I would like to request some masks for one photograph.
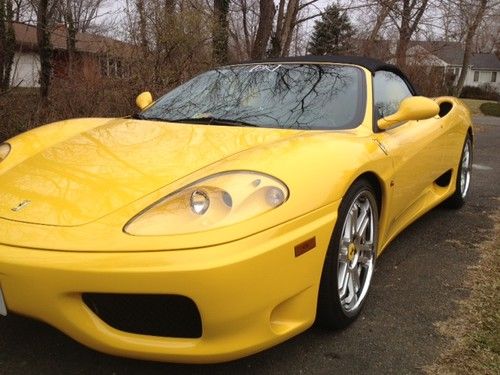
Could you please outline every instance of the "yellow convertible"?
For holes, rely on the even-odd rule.
[[[454,97],[427,98],[419,96],[400,69],[371,59],[355,57],[311,56],[225,66],[201,74],[153,102],[151,94],[143,92],[136,100],[141,112],[127,118],[94,118],[63,121],[43,126],[10,139],[0,147],[0,315],[19,314],[45,321],[90,348],[115,355],[171,362],[205,363],[226,361],[259,352],[304,331],[315,322],[329,329],[347,326],[359,315],[368,293],[377,257],[394,237],[417,218],[441,202],[458,209],[467,197],[471,175],[473,135],[469,111]]]

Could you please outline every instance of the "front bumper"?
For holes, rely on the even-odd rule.
[[[209,363],[227,361],[255,353],[279,343],[311,326],[315,318],[317,298],[322,267],[335,220],[338,202],[274,228],[234,242],[211,247],[190,250],[112,253],[46,251],[0,245],[0,284],[8,311],[39,319],[57,328],[81,343],[94,349],[111,354],[141,359],[190,363]],[[82,300],[82,293],[164,294],[185,296],[193,300],[201,314],[202,334],[201,338],[178,338],[144,335],[120,331],[103,322]],[[295,247],[313,237],[317,247],[297,257]]]

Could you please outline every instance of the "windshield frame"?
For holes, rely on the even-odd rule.
[[[272,65],[277,66],[289,65],[300,66],[317,66],[322,65],[346,67],[352,68],[358,71],[358,78],[357,82],[358,88],[358,98],[354,112],[354,118],[348,123],[338,127],[324,126],[316,126],[313,128],[289,127],[282,126],[262,125],[258,124],[252,125],[258,128],[269,129],[297,130],[302,131],[326,131],[349,130],[355,129],[361,126],[365,120],[368,103],[367,102],[368,95],[367,90],[367,80],[365,70],[356,64],[303,61],[284,62],[276,61],[263,61],[259,62],[253,62],[223,65],[202,72],[194,76],[177,86],[168,91],[156,100],[149,106],[135,115],[138,119],[150,120],[142,115],[152,108],[163,98],[179,87],[187,83],[193,79],[199,76],[218,69],[225,69],[237,67],[254,66],[268,66]],[[150,121],[162,121],[183,124],[193,124],[186,120],[177,122],[175,119],[167,119],[163,120],[155,118]],[[200,125],[212,125],[212,122],[202,123],[193,117],[193,123]],[[231,126],[245,127],[250,125],[241,124],[236,125],[226,125]]]

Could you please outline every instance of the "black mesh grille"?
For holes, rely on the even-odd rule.
[[[202,326],[200,314],[194,302],[187,297],[176,295],[154,295],[132,294],[115,294],[85,293],[81,295],[84,302],[99,318],[112,327],[119,330],[138,334],[167,337],[190,338],[198,338],[202,336]]]

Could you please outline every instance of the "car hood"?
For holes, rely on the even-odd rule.
[[[127,119],[115,119],[104,125],[85,132],[45,149],[6,171],[0,177],[0,218],[22,222],[58,226],[77,226],[94,221],[177,180],[220,160],[250,148],[266,145],[299,134],[296,130],[178,124]]]

